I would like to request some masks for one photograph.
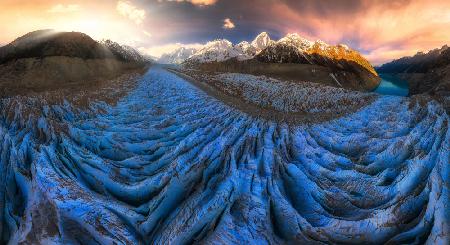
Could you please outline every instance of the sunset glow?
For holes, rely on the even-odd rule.
[[[320,39],[331,44],[345,43],[364,54],[372,63],[379,64],[406,55],[439,47],[449,43],[450,37],[450,2],[443,0],[430,1],[422,0],[367,1],[346,0],[329,2],[307,0],[303,1],[293,1],[287,0],[275,1],[263,0],[259,1],[173,0],[122,0],[118,1],[96,0],[40,0],[34,1],[14,0],[0,0],[0,28],[2,32],[0,44],[5,44],[30,31],[41,29],[49,29],[84,32],[96,39],[108,38],[144,50],[153,50],[152,54],[158,56],[163,52],[157,48],[173,46],[177,43],[188,44],[204,43],[214,38],[226,38],[234,42],[249,40],[262,31],[268,31],[275,39],[291,32],[296,32],[305,37],[312,40]]]
[[[26,33],[34,30],[45,29],[54,29],[58,31],[77,31],[86,33],[96,39],[112,39],[126,44],[135,45],[147,38],[148,31],[135,23],[140,19],[144,19],[141,11],[141,17],[133,17],[134,12],[126,13],[130,9],[120,10],[115,3],[110,5],[111,1],[79,1],[73,2],[67,1],[40,1],[42,4],[36,4],[37,0],[30,3],[26,1],[5,1],[3,0],[0,17],[2,24],[1,29],[3,34],[0,39],[0,43],[5,44]]]

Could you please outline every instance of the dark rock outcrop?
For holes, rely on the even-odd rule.
[[[368,61],[360,54],[356,51],[351,49],[344,45],[331,46],[320,41],[312,43],[295,35],[286,36],[285,40],[274,43],[265,49],[255,57],[256,60],[263,63],[302,64],[312,65],[329,68],[331,74],[333,74],[333,80],[338,80],[335,82],[343,87],[360,90],[371,90],[377,87],[380,81],[377,73]]]
[[[86,34],[74,32],[55,32],[51,30],[42,30],[38,31],[35,31],[18,38],[6,46],[0,48],[0,64],[3,64],[13,60],[28,58],[40,58],[56,56],[62,56],[86,59],[95,59],[114,58],[112,53],[102,45],[94,40]]]
[[[0,48],[0,96],[2,97],[54,89],[77,85],[84,86],[98,81],[112,79],[133,70],[144,67],[147,63],[145,58],[132,48],[120,45],[111,41],[100,43],[85,34],[76,32],[56,32],[49,30],[42,30],[29,33]]]

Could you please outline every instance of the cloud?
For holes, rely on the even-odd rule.
[[[148,37],[152,37],[152,34],[146,31],[143,31],[144,35]]]
[[[383,48],[379,48],[381,49],[376,49],[367,54],[363,56],[370,61],[374,66],[382,65],[388,61],[393,59],[393,57],[399,57],[410,56],[418,51],[414,49],[410,50],[411,49],[401,49],[395,50],[397,49]]]
[[[224,23],[223,28],[226,29],[231,29],[235,28],[235,24],[232,22],[230,18],[226,18],[225,20],[224,18]]]
[[[148,1],[147,9],[156,9],[146,29],[159,31],[154,33],[151,42],[158,45],[180,42],[185,43],[205,42],[217,38],[225,38],[237,43],[243,40],[252,40],[259,32],[268,31],[275,40],[291,32],[295,32],[313,41],[319,39],[331,44],[343,43],[360,52],[375,64],[380,64],[405,55],[413,55],[419,51],[425,51],[436,48],[450,42],[450,14],[448,10],[450,6],[450,0],[342,0],[337,1],[321,0],[260,0],[256,1],[226,0],[203,3],[181,0]],[[206,9],[193,4],[209,4]],[[230,18],[229,22],[223,19]],[[228,31],[219,31],[223,28]],[[158,29],[161,25],[165,27]]]
[[[343,43],[367,56],[372,63],[381,63],[406,55],[412,55],[418,51],[425,51],[449,44],[450,36],[450,0],[341,0],[337,1],[323,0],[260,0],[256,1],[226,0],[128,0],[41,0],[50,4],[37,4],[33,1],[19,0],[0,0],[2,10],[0,16],[1,42],[7,43],[24,33],[37,29],[54,28],[82,31],[98,37],[107,36],[116,40],[126,40],[133,36],[141,38],[142,42],[137,43],[137,47],[147,47],[169,43],[201,43],[218,38],[225,38],[235,43],[245,40],[252,40],[259,32],[268,31],[273,39],[278,39],[290,32],[295,32],[311,40],[320,39],[331,44]],[[82,8],[76,12],[65,14],[54,14],[48,12],[76,11],[77,7],[68,7],[70,3],[79,4]],[[229,18],[236,28],[224,30],[224,18]],[[142,31],[150,31],[151,39]],[[124,17],[118,19],[119,11]],[[116,32],[120,29],[127,33]],[[115,10],[117,3],[119,10]],[[57,3],[64,4],[58,7]]]
[[[309,39],[321,39],[331,44],[344,43],[361,52],[374,64],[380,64],[407,55],[412,55],[419,51],[424,51],[440,47],[450,41],[450,15],[448,11],[450,7],[450,2],[445,0],[428,1],[424,0],[348,0],[336,1],[304,0],[283,0],[279,3],[266,8],[271,10],[266,15],[278,17],[270,18],[270,23],[260,18],[264,25],[269,25],[274,29],[280,30],[284,33],[297,32]]]
[[[165,2],[163,1],[172,2],[188,2],[194,5],[201,6],[206,6],[215,4],[218,0],[157,0],[160,2]]]
[[[191,0],[188,2],[190,2],[195,5],[205,6],[206,5],[212,5],[216,3],[218,1],[216,0]]]
[[[46,12],[53,13],[65,13],[76,12],[80,10],[81,9],[79,5],[75,4],[70,4],[66,5],[60,4],[58,4],[53,6]]]
[[[131,4],[129,1],[118,1],[117,4],[116,8],[120,15],[124,16],[128,18],[137,24],[141,24],[145,18],[146,12],[144,9],[140,9]]]

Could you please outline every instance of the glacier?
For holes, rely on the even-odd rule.
[[[82,109],[67,101],[57,104],[46,103],[44,99],[18,96],[1,100],[0,151],[0,191],[1,199],[0,226],[2,243],[19,244],[238,244],[446,244],[450,242],[450,220],[449,193],[450,179],[449,146],[450,139],[449,118],[445,110],[435,101],[422,102],[395,96],[380,96],[370,104],[353,113],[328,121],[318,123],[293,125],[250,116],[212,97],[182,78],[159,67],[153,67],[143,76],[135,87],[114,105],[98,101]]]

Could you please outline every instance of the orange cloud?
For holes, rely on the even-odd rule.
[[[80,6],[77,4],[70,4],[66,5],[62,4],[58,4],[53,6],[47,11],[50,13],[62,13],[75,12],[80,10]]]
[[[277,37],[288,33],[295,32],[311,40],[321,39],[330,44],[343,43],[363,53],[373,64],[380,64],[405,55],[412,55],[417,52],[430,50],[450,43],[450,1],[446,0],[342,0],[338,1],[320,0],[260,0],[256,1],[226,0],[167,0],[152,1],[131,0],[1,0],[0,15],[0,43],[5,44],[28,32],[39,29],[52,29],[84,32],[97,39],[108,38],[129,44],[138,43],[138,47],[149,47],[166,43],[182,42],[187,43],[205,42],[214,38],[224,37],[234,40],[250,39],[249,33],[265,30]],[[236,28],[235,19],[239,19],[239,31],[221,32],[221,28]],[[143,2],[147,4],[135,5]]]
[[[195,5],[212,5],[216,3],[218,1],[216,0],[191,0],[188,2],[190,2]]]
[[[350,46],[365,53],[370,61],[375,64],[380,64],[405,55],[412,55],[419,51],[424,51],[440,47],[450,42],[450,1],[444,0],[431,1],[427,0],[409,0],[375,1],[361,0],[359,8],[348,10],[344,8],[336,10],[332,8],[309,6],[308,1],[302,6],[305,11],[293,8],[288,3],[282,4],[275,4],[271,7],[273,16],[283,16],[283,19],[276,19],[269,25],[274,29],[281,29],[284,33],[297,32],[311,39],[321,39],[330,43],[346,43]]]
[[[160,2],[166,1],[169,2],[188,2],[194,5],[200,6],[204,6],[211,5],[215,4],[218,0],[157,0]]]
[[[85,33],[98,40],[105,39],[110,39],[124,44],[133,45],[141,45],[144,39],[147,43],[150,39],[143,31],[142,27],[130,21],[119,13],[116,8],[117,2],[108,0],[37,0],[33,1],[19,0],[0,0],[2,5],[0,11],[0,30],[2,30],[2,35],[0,35],[0,45],[4,45],[29,32],[42,29],[54,29],[58,31],[77,31]],[[150,33],[153,31],[149,26],[144,30]],[[70,5],[76,5],[80,7],[71,7]]]
[[[117,6],[116,8],[119,13],[120,14],[128,18],[137,24],[141,24],[145,18],[146,12],[145,10],[135,7],[131,2],[127,1],[119,1],[117,2]]]
[[[231,29],[235,28],[235,24],[232,22],[230,18],[228,18],[224,19],[224,21],[223,28],[226,29]]]

